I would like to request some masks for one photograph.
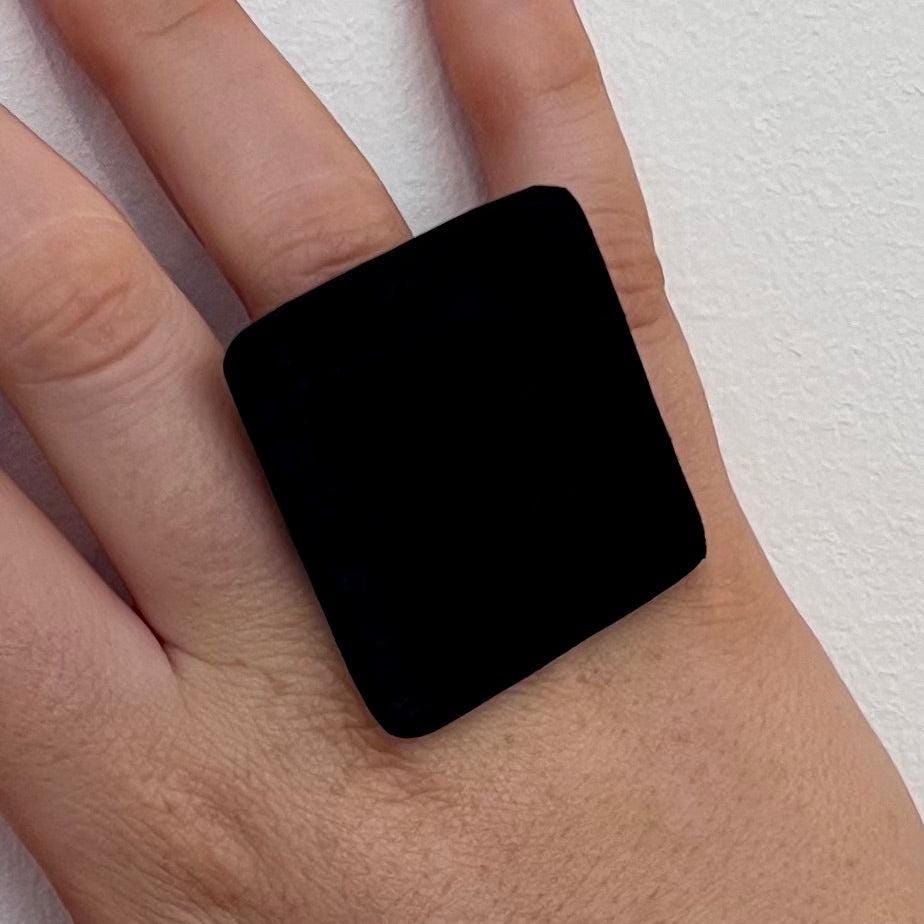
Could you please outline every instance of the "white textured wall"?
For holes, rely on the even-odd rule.
[[[648,196],[674,302],[698,359],[738,491],[785,584],[827,647],[924,808],[924,476],[924,58],[924,4],[910,0],[585,0],[581,5],[599,47]],[[476,203],[479,190],[455,107],[447,95],[418,0],[248,0],[248,8],[333,109],[376,166],[417,231]],[[43,29],[28,0],[0,0],[0,99],[93,178],[127,210],[161,259],[222,331],[236,324],[236,305],[179,223],[107,110]],[[0,924],[45,924],[64,920],[27,857],[0,827]],[[0,464],[14,472],[75,537],[82,534],[7,412],[0,410]]]

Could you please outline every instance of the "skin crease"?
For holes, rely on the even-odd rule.
[[[581,198],[604,250],[661,409],[706,523],[710,558],[693,575],[651,604],[451,727],[420,741],[396,741],[379,731],[357,700],[256,466],[221,378],[221,351],[212,334],[104,198],[8,114],[0,112],[0,385],[17,408],[130,587],[141,617],[123,604],[8,479],[0,485],[0,808],[43,866],[78,924],[325,922],[924,922],[924,832],[902,781],[757,547],[725,475],[699,379],[667,301],[641,192],[580,20],[567,0],[430,0],[434,33],[471,124],[492,197],[535,183],[567,185]],[[44,0],[64,39],[101,85],[171,195],[255,316],[406,238],[409,231],[378,179],[329,115],[231,0]]]

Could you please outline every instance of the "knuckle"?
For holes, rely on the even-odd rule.
[[[238,288],[247,304],[259,311],[269,310],[314,288],[402,241],[407,233],[397,213],[376,182],[344,179],[321,194],[311,185],[303,184],[282,190],[266,198],[254,212],[254,220],[243,236],[247,244],[246,252],[252,255],[238,273]]]
[[[24,249],[6,275],[20,281],[10,287],[0,307],[0,332],[4,343],[2,364],[7,377],[16,385],[34,385],[79,379],[116,367],[131,357],[160,324],[164,292],[155,266],[142,255],[130,231],[114,220],[103,220],[82,226],[77,232],[65,222],[43,234],[41,241]]]
[[[615,278],[621,295],[628,299],[647,299],[664,293],[665,281],[662,265],[656,253],[649,230],[637,226],[633,228],[630,222],[613,215],[610,220],[605,222],[608,230],[601,234],[601,247],[608,256],[608,264],[612,274]]]
[[[153,22],[138,29],[137,34],[143,40],[169,38],[188,26],[198,26],[211,14],[229,8],[225,0],[170,0],[153,6],[150,8],[155,17]]]
[[[529,98],[542,100],[579,94],[591,90],[599,90],[601,83],[597,59],[590,45],[582,38],[545,42],[541,53],[529,59],[525,66],[509,69],[506,82],[514,90]]]
[[[496,31],[499,37],[494,40],[491,53],[479,56],[477,70],[470,60],[459,64],[465,71],[461,84],[470,95],[477,121],[484,128],[502,130],[521,116],[562,103],[569,107],[583,100],[594,99],[602,93],[603,85],[596,55],[582,28],[576,21],[561,22],[561,9],[550,13],[548,4],[529,1],[509,5],[501,15],[512,19]]]
[[[670,335],[675,323],[667,296],[663,267],[656,250],[648,220],[644,215],[623,209],[597,205],[588,209],[588,215],[595,232],[629,325],[637,341],[657,340]],[[612,197],[603,189],[599,198],[604,202]]]
[[[257,786],[250,787],[246,793],[200,759],[191,759],[183,771],[173,767],[156,786],[132,792],[133,811],[123,816],[132,829],[127,841],[137,845],[150,880],[159,886],[158,891],[178,907],[226,912],[241,911],[258,892],[267,850],[265,831],[259,819]]]
[[[630,328],[637,341],[658,340],[669,333],[674,325],[674,319],[665,291],[665,285],[660,261],[652,251],[637,257],[609,260],[609,268]]]
[[[132,75],[139,55],[159,44],[162,39],[173,40],[191,27],[200,27],[204,34],[209,14],[233,8],[223,0],[162,0],[158,3],[117,0],[44,0],[50,16],[65,33],[91,73],[107,90],[112,91]]]
[[[187,924],[221,920],[272,920],[272,915],[263,918],[272,884],[270,871],[283,868],[278,846],[274,847],[266,803],[255,780],[243,781],[243,771],[228,763],[227,753],[211,735],[192,742],[191,729],[175,717],[148,716],[147,731],[104,746],[112,759],[94,786],[105,785],[106,798],[72,812],[70,834],[80,842],[93,845],[93,875],[88,877],[86,863],[76,862],[58,874],[58,886],[68,899],[80,898],[88,910],[86,919],[116,898],[123,904],[126,920],[147,920],[156,907],[157,919]],[[204,738],[209,738],[211,753],[205,754]]]

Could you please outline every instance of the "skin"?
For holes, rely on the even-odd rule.
[[[5,111],[0,115],[0,386],[22,416],[130,588],[136,611],[117,598],[11,482],[0,477],[0,808],[46,870],[77,924],[477,921],[686,922],[924,922],[924,833],[902,781],[757,547],[727,480],[698,376],[666,296],[642,195],[580,20],[569,0],[429,0],[434,32],[471,125],[492,197],[538,182],[569,186],[589,212],[676,448],[706,523],[710,556],[692,576],[651,604],[451,727],[420,741],[393,741],[370,721],[347,678],[306,578],[288,542],[221,378],[221,350],[212,333],[104,197]],[[101,85],[165,186],[254,316],[408,238],[408,228],[371,168],[308,89],[231,0],[44,0],[72,51]]]

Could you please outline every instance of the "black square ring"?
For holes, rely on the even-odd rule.
[[[704,529],[659,412],[602,255],[580,206],[567,190],[538,186],[483,206],[380,256],[282,307],[243,331],[227,350],[225,373],[235,401],[354,682],[370,711],[387,732],[406,738],[430,733],[478,706],[658,595],[689,573],[705,557]]]

